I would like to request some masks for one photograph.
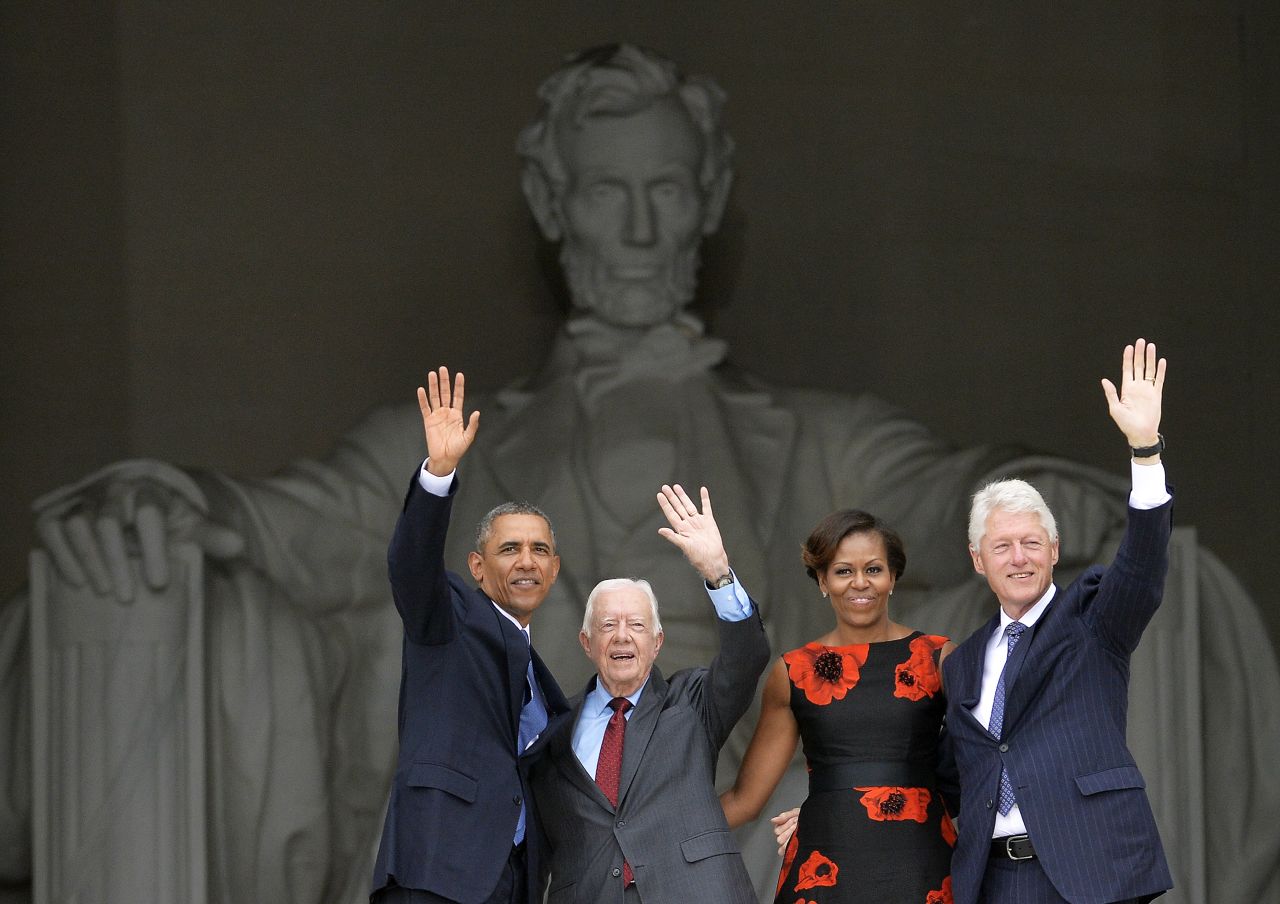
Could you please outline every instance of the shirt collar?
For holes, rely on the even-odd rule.
[[[584,713],[588,715],[600,715],[604,713],[614,696],[605,689],[597,674],[594,680],[594,687],[584,700]],[[631,703],[634,709],[648,682],[648,677],[643,686],[626,697]]]
[[[496,611],[514,625],[518,631],[522,632],[531,644],[531,631],[529,626],[523,626],[509,613],[500,607],[497,603],[490,600]]]
[[[1033,607],[1016,620],[1028,628],[1032,627],[1048,608],[1056,592],[1056,586],[1051,583],[1047,590]],[[1002,634],[1007,626],[1016,619],[1011,618],[1000,606],[1000,623],[998,627],[998,633]]]

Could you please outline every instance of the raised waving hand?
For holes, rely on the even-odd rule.
[[[1157,356],[1156,346],[1139,337],[1134,344],[1126,346],[1123,354],[1121,378],[1119,387],[1104,377],[1101,382],[1112,419],[1125,435],[1131,447],[1138,448],[1153,446],[1158,442],[1158,430],[1161,418],[1163,388],[1166,371],[1166,360]]]
[[[679,548],[690,563],[706,581],[711,582],[730,572],[728,558],[719,529],[714,517],[707,487],[701,487],[702,512],[701,512],[678,483],[674,486],[664,485],[656,498],[671,527],[659,528],[659,534]]]
[[[477,410],[464,422],[465,379],[461,372],[457,373],[451,388],[448,368],[442,365],[437,371],[429,372],[426,387],[418,387],[417,392],[428,452],[428,471],[437,476],[445,476],[454,470],[473,442],[478,428],[480,414]]]

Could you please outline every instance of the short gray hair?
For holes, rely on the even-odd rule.
[[[997,510],[1015,513],[1033,513],[1037,515],[1051,542],[1057,541],[1058,535],[1055,518],[1039,492],[1031,484],[1019,479],[1007,479],[989,483],[974,495],[970,512],[968,531],[969,543],[974,550],[978,549],[986,527],[986,520],[992,512]]]
[[[553,553],[556,545],[554,528],[550,519],[544,512],[537,507],[529,503],[520,501],[510,501],[501,504],[492,509],[480,520],[475,533],[475,551],[483,554],[487,543],[491,536],[494,522],[497,518],[507,515],[533,515],[541,518],[546,523],[551,536]]]
[[[704,188],[711,186],[731,162],[734,142],[722,127],[722,110],[726,95],[711,78],[698,76],[685,78],[674,62],[649,49],[625,43],[595,47],[572,55],[564,66],[542,83],[537,93],[544,103],[538,118],[519,133],[516,150],[529,166],[536,166],[559,192],[568,179],[555,139],[555,126],[563,121],[578,125],[592,115],[625,115],[639,112],[663,97],[677,98],[696,126],[705,143],[699,180]]]
[[[592,635],[592,624],[596,600],[604,593],[624,589],[639,589],[647,598],[651,609],[652,629],[654,636],[662,632],[656,597],[650,583],[646,580],[629,578],[614,578],[601,581],[592,589],[587,599],[581,631],[589,637]]]

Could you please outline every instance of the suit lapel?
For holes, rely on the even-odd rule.
[[[501,613],[483,591],[476,589],[477,601],[492,619],[494,627],[505,652],[505,681],[509,711],[509,721],[513,740],[518,737],[520,713],[524,702],[524,692],[527,685],[527,669],[529,661],[530,649],[519,629]]]
[[[953,654],[951,658],[959,657],[957,676],[959,686],[953,690],[948,688],[948,694],[954,694],[958,705],[967,712],[979,704],[987,644],[1000,623],[999,611],[977,630],[965,644]]]
[[[554,677],[537,652],[536,648],[531,648],[531,653],[535,676],[547,707],[549,719],[568,710],[569,706]]]
[[[569,702],[571,708],[565,715],[558,717],[548,742],[548,754],[566,780],[583,794],[612,813],[614,808],[595,781],[593,776],[589,775],[578,759],[572,745],[574,730],[580,717],[587,696],[593,688],[596,680],[594,676],[582,692]]]
[[[1061,607],[1062,590],[1055,587],[1054,597],[1039,619],[1023,635],[1009,659],[1006,669],[1006,708],[1003,734],[1007,734],[1027,706],[1039,682],[1034,679],[1039,672],[1031,653],[1039,640],[1043,642],[1047,631],[1052,632],[1056,613]]]
[[[640,699],[639,705],[628,721],[623,748],[623,757],[618,798],[620,807],[637,772],[647,747],[654,733],[658,719],[664,706],[667,689],[667,685],[658,668],[654,666]]]

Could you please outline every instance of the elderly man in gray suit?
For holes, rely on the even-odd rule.
[[[649,904],[696,900],[751,904],[757,900],[739,850],[727,825],[713,784],[718,751],[747,707],[771,654],[757,608],[730,568],[706,487],[701,490],[702,512],[681,488],[664,485],[657,499],[670,525],[658,531],[681,550],[702,578],[717,613],[721,650],[709,667],[683,669],[666,680],[654,664],[664,640],[655,597],[647,581],[623,578],[601,581],[589,595],[579,641],[598,671],[567,712],[550,724],[529,755],[536,758],[531,782],[551,852],[550,904],[609,904],[640,901]]]

